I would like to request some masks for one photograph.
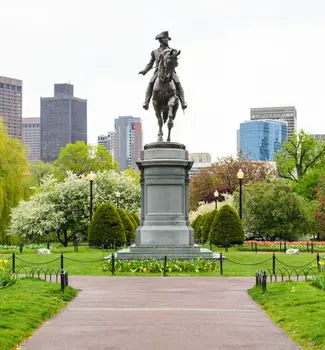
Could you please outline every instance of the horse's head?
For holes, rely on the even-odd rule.
[[[172,49],[165,49],[161,54],[161,55],[158,67],[158,76],[161,81],[166,82],[170,82],[172,79],[173,73],[178,64],[178,57],[181,51],[179,51]]]

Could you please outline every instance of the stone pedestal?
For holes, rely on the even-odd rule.
[[[188,159],[188,153],[182,144],[171,142],[158,142],[145,145],[141,158],[137,163],[141,173],[141,222],[136,234],[136,244],[128,248],[117,252],[117,257],[121,259],[163,258],[166,254],[169,258],[184,258],[188,259],[200,257],[209,258],[214,257],[211,251],[200,247],[194,244],[194,233],[189,224],[188,211],[188,196],[189,172],[193,162]]]

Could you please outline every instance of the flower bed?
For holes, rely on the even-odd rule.
[[[237,249],[244,251],[255,251],[255,246],[257,246],[257,251],[284,251],[284,248],[288,249],[292,248],[295,249],[299,249],[299,251],[311,252],[312,249],[315,252],[321,252],[325,251],[325,241],[294,241],[290,242],[286,241],[245,241],[242,246]]]
[[[215,260],[197,259],[195,260],[168,260],[166,267],[166,272],[174,272],[178,273],[189,272],[195,273],[206,272],[215,272],[219,271],[219,261]],[[164,270],[164,261],[158,260],[132,260],[128,261],[124,260],[120,260],[116,259],[114,267],[115,269],[115,273],[160,273],[162,274]],[[110,260],[102,266],[104,272],[112,272],[112,261]]]

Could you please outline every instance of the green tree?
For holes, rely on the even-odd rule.
[[[263,182],[243,186],[243,221],[246,233],[249,238],[257,238],[269,240],[281,239],[286,240],[295,240],[307,234],[313,234],[315,222],[315,203],[307,200],[292,191],[292,187],[282,181],[275,181],[271,182]],[[235,200],[238,208],[238,193],[235,193]]]
[[[126,237],[126,242],[129,246],[131,242],[135,241],[135,228],[132,223],[127,213],[122,209],[118,208],[117,211],[120,218],[122,222],[122,226],[123,225]]]
[[[105,248],[112,246],[117,247],[122,246],[126,241],[125,233],[122,222],[115,207],[108,203],[102,203],[96,210],[92,221],[89,228],[89,234],[88,239],[90,245],[98,246],[102,246]]]
[[[306,174],[299,179],[299,181],[292,181],[290,182],[294,192],[300,195],[309,200],[313,200],[316,198],[318,189],[321,185],[321,178],[325,173],[325,167],[322,167],[318,168],[313,168],[309,170]]]
[[[226,242],[230,244],[242,244],[245,238],[241,220],[236,212],[230,205],[225,205],[219,209],[214,218],[211,226],[210,237],[210,242],[215,245],[225,244]]]
[[[293,181],[298,182],[310,169],[319,167],[320,166],[324,166],[325,162],[325,141],[321,140],[315,140],[313,136],[307,134],[302,130],[297,133],[293,134],[282,146],[276,155],[277,168],[280,177]]]
[[[8,239],[6,231],[10,218],[10,210],[18,204],[20,200],[26,196],[27,192],[26,182],[30,171],[28,162],[27,162],[23,146],[19,140],[8,136],[2,121],[0,119],[0,243],[8,243]]]
[[[91,172],[96,172],[106,170],[118,170],[118,164],[114,161],[112,156],[109,151],[102,146],[93,146],[85,144],[83,141],[78,141],[74,144],[68,144],[63,148],[61,148],[58,159],[53,163],[54,165],[57,176],[61,180],[65,178],[68,171],[71,171],[77,175],[88,174]]]
[[[210,231],[213,220],[217,212],[217,210],[215,209],[208,213],[207,214],[203,224],[202,227],[201,239],[202,243],[205,243],[209,241]]]

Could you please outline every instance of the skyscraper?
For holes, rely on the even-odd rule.
[[[138,170],[136,163],[137,159],[139,159],[141,154],[143,141],[142,138],[142,128],[141,119],[130,116],[121,116],[115,120],[115,155],[115,159],[119,164],[119,170],[124,170],[131,167],[135,170]]]
[[[59,154],[61,147],[65,147],[68,143],[74,143],[77,141],[83,141],[87,144],[87,101],[73,96],[73,85],[69,84],[54,84],[54,97],[49,97],[41,98],[41,159],[47,162],[51,162],[56,160]]]
[[[114,131],[110,131],[105,135],[99,135],[98,138],[97,144],[100,145],[104,146],[111,154],[114,158],[115,156],[115,138],[116,132]]]
[[[26,147],[27,145],[27,158],[30,160],[40,160],[41,153],[40,150],[40,118],[36,117],[34,118],[23,118],[22,121],[22,142]]]
[[[254,121],[248,121],[240,124],[240,147],[243,156],[255,161],[274,161],[276,152],[278,151],[285,140],[287,136],[287,123],[283,121],[265,120],[258,120]]]
[[[282,120],[287,122],[288,130],[288,136],[290,136],[297,131],[297,112],[295,106],[287,106],[283,107],[271,107],[255,108],[251,108],[250,112],[251,120]]]
[[[17,138],[21,139],[22,129],[22,81],[20,80],[0,76],[0,115],[3,119],[4,125],[6,126],[8,133],[11,137]]]

